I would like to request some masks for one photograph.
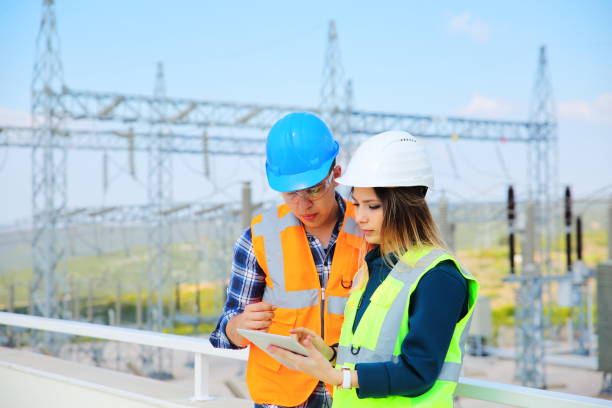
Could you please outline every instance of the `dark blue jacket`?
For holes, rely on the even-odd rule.
[[[403,342],[399,362],[362,363],[356,366],[360,386],[357,392],[358,398],[385,397],[395,395],[413,397],[423,394],[431,388],[439,374],[453,334],[456,323],[468,312],[468,284],[452,261],[443,261],[424,275],[412,295],[409,310],[409,331]],[[360,305],[357,311],[353,329],[353,333],[369,303],[371,295],[393,269],[384,263],[377,247],[366,255],[370,276]]]

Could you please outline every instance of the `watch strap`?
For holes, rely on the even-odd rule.
[[[343,380],[341,388],[344,389],[348,389],[352,388],[351,385],[351,370],[348,368],[344,368],[342,369],[343,375]]]

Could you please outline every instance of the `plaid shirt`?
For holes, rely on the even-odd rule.
[[[223,312],[219,319],[217,326],[210,337],[211,344],[217,348],[236,349],[240,348],[230,341],[226,334],[226,327],[229,320],[234,316],[243,312],[247,304],[258,302],[262,300],[265,288],[265,275],[258,263],[253,250],[251,229],[247,228],[237,241],[234,247],[234,256],[232,266],[232,274],[227,293],[227,298]],[[336,191],[335,196],[339,206],[339,213],[338,218],[329,241],[328,247],[324,248],[319,240],[310,234],[306,233],[322,288],[327,284],[336,242],[344,217],[346,205],[340,195]],[[325,387],[320,383],[309,400],[318,395],[326,394]],[[309,406],[307,401],[299,407]],[[275,405],[265,405],[269,408]]]

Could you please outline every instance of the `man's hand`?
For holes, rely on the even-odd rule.
[[[276,306],[263,301],[261,302],[253,303],[246,306],[244,312],[234,316],[229,321],[226,327],[226,333],[228,337],[235,345],[243,347],[247,345],[247,341],[237,332],[237,329],[247,329],[267,332],[272,320]]]

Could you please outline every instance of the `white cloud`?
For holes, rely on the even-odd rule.
[[[460,34],[465,34],[473,40],[480,43],[486,42],[489,38],[490,29],[488,24],[474,16],[469,12],[463,12],[462,14],[452,17],[449,25],[452,32]]]
[[[591,101],[583,100],[572,100],[560,101],[558,104],[559,119],[575,120],[591,122],[597,123],[612,124],[612,93],[605,93]]]
[[[498,118],[502,117],[515,116],[519,111],[518,107],[512,104],[507,102],[486,97],[478,94],[474,94],[468,103],[459,109],[459,114],[468,116],[492,118]]]
[[[603,124],[612,124],[612,93],[605,93],[591,100],[582,100],[578,99],[559,101],[557,105],[558,120],[569,120]],[[466,116],[489,118],[525,119],[529,116],[527,107],[518,105],[499,99],[490,98],[479,94],[474,94],[469,101],[458,110],[458,114]]]

